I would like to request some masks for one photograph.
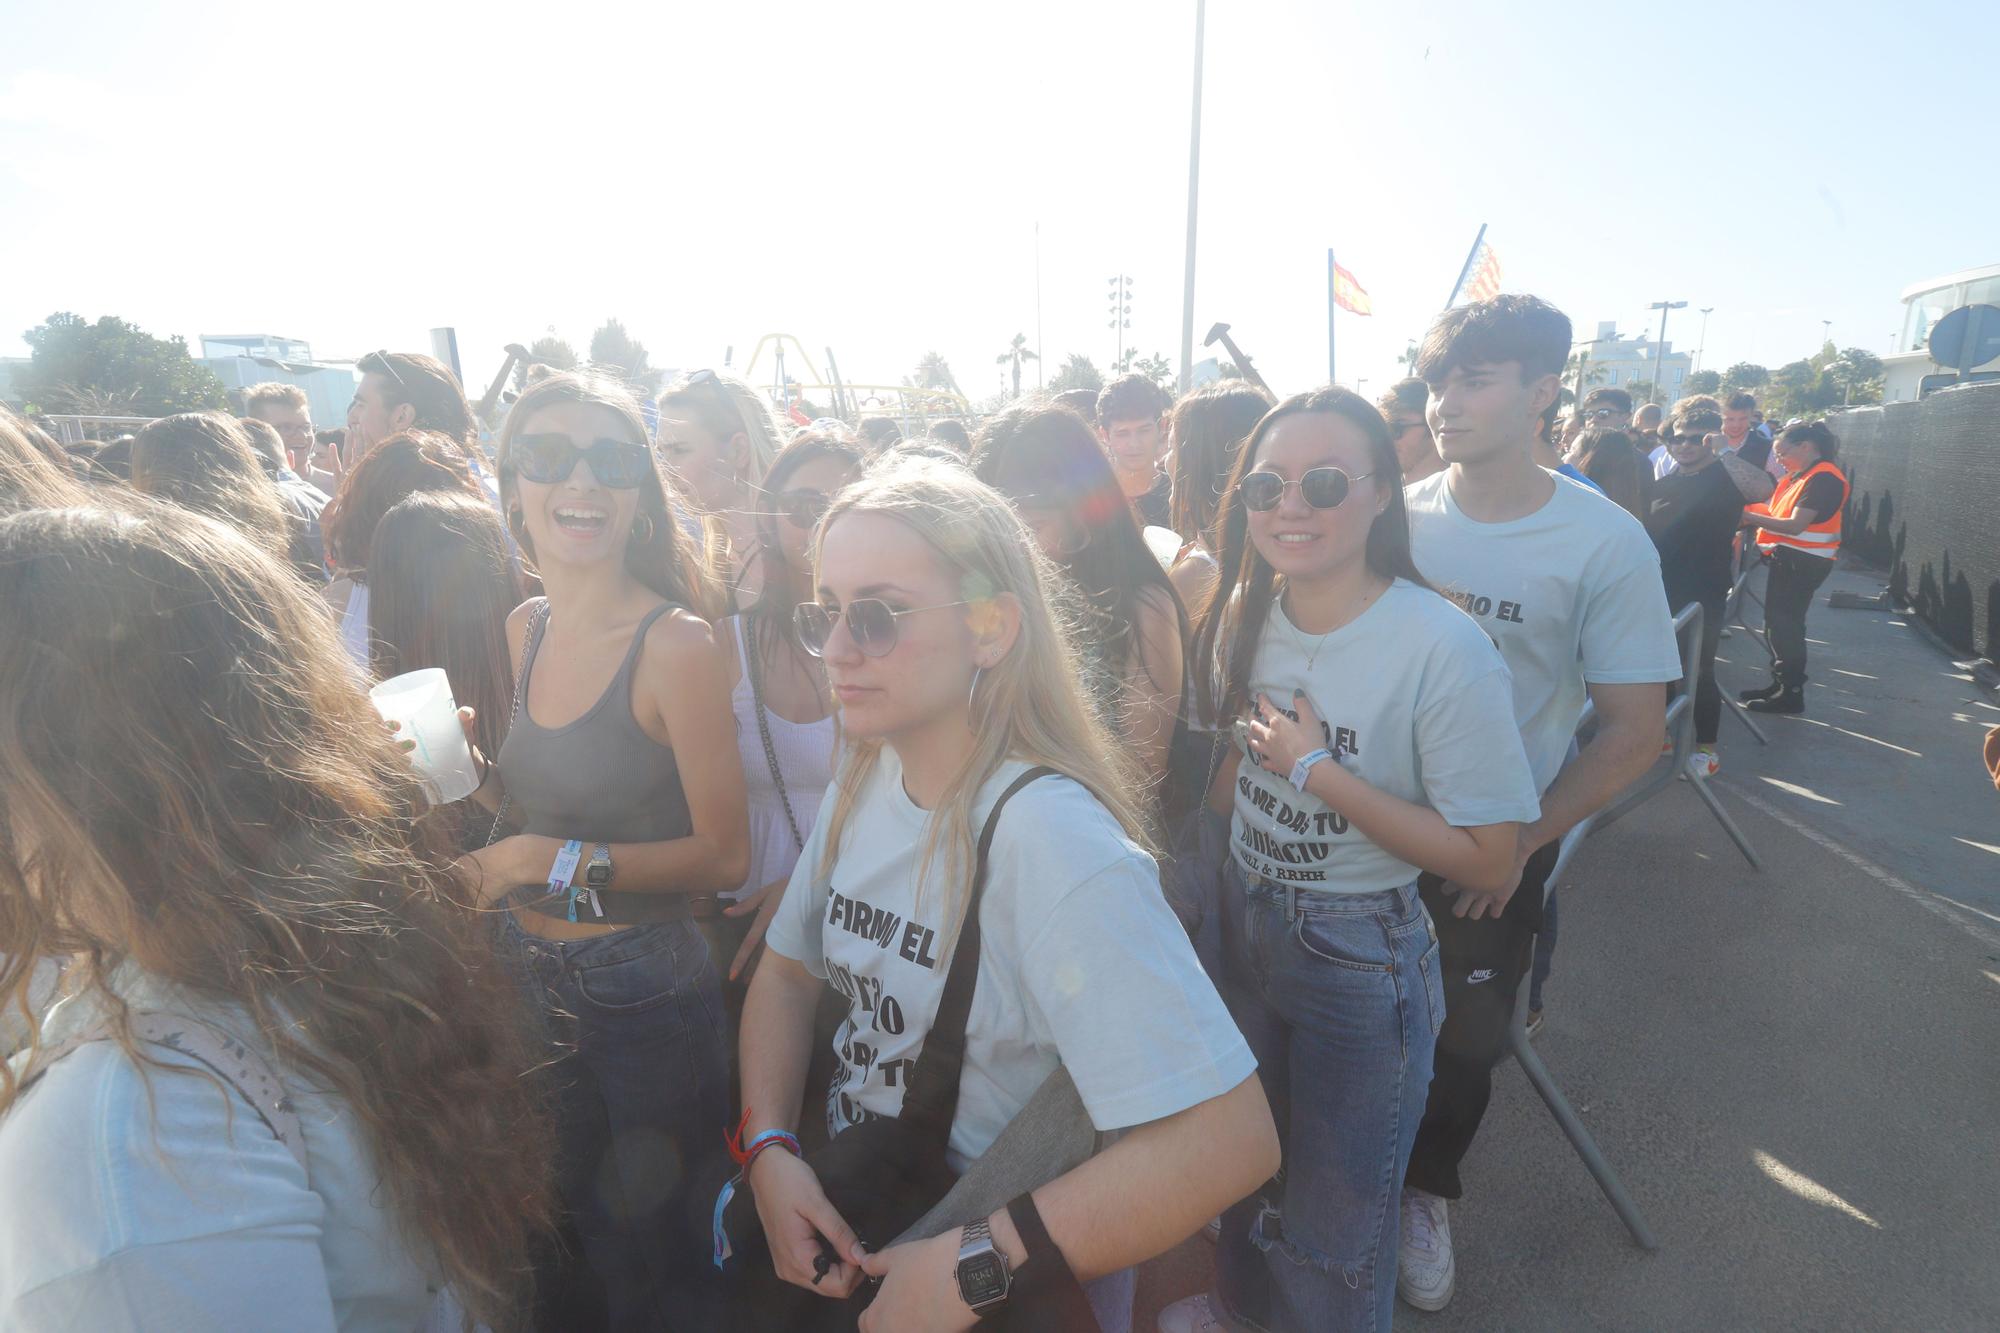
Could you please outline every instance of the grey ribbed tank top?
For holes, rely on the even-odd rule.
[[[526,704],[531,674],[546,631],[546,618],[540,618],[525,652],[519,686],[522,705],[500,750],[499,763],[508,796],[525,814],[525,833],[583,841],[587,847],[594,842],[659,842],[690,836],[692,824],[674,752],[646,734],[632,715],[632,678],[647,632],[660,617],[676,607],[667,603],[650,612],[640,623],[619,670],[596,703],[579,718],[560,728],[546,728],[535,723]]]

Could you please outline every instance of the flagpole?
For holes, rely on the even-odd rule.
[[[1333,249],[1329,247],[1327,252],[1328,260],[1327,283],[1328,319],[1328,340],[1329,370],[1328,381],[1330,385],[1335,383],[1335,277],[1336,269]]]
[[[1201,138],[1201,95],[1205,29],[1205,0],[1196,0],[1196,19],[1192,103],[1187,232],[1186,238],[1182,333],[1178,388],[1183,393],[1190,387],[1192,363],[1194,324],[1193,306],[1196,274],[1196,233],[1197,229],[1199,154]]]
[[[1463,265],[1445,306],[1447,310],[1454,304],[1481,244],[1488,226],[1483,222]]]

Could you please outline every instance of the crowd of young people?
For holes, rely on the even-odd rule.
[[[1804,679],[1802,612],[1839,536],[1833,439],[1817,424],[1778,436],[1788,486],[1758,490],[1713,399],[1679,403],[1664,430],[1674,469],[1655,478],[1629,403],[1594,395],[1558,424],[1569,320],[1535,297],[1506,296],[1446,312],[1379,406],[1335,387],[1283,399],[1231,380],[1172,399],[1137,375],[1083,403],[1022,402],[956,439],[876,440],[828,422],[786,439],[762,395],[719,371],[683,375],[648,406],[594,373],[537,373],[508,408],[489,456],[456,379],[428,356],[371,353],[339,448],[322,448],[296,391],[252,389],[243,419],[189,413],[139,432],[124,481],[106,464],[84,476],[23,421],[0,427],[0,962],[16,1054],[0,1086],[0,1175],[24,1190],[0,1216],[0,1322],[12,1327],[246,1326],[279,1307],[310,1328],[740,1329],[1131,1328],[1134,1269],[1219,1218],[1215,1287],[1167,1308],[1161,1329],[1388,1329],[1396,1298],[1439,1310],[1456,1285],[1449,1216],[1538,934],[1559,841],[1659,758],[1666,687],[1682,675],[1670,608],[1726,596],[1746,504],[1773,554],[1774,701],[1784,710]],[[402,738],[368,708],[368,684],[428,666],[448,675],[480,781],[468,799],[428,808]],[[112,1163],[118,1190],[80,1189],[76,1162]],[[1696,718],[1714,741],[1711,631]]]

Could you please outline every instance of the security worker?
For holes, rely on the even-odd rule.
[[[1756,527],[1755,542],[1768,561],[1769,573],[1765,597],[1766,633],[1773,656],[1771,685],[1742,693],[1738,696],[1752,712],[1803,714],[1806,658],[1805,617],[1815,592],[1831,572],[1839,549],[1843,511],[1850,487],[1847,478],[1834,461],[1839,443],[1823,420],[1790,425],[1779,434],[1772,449],[1787,473],[1769,502],[1745,507],[1745,526]]]

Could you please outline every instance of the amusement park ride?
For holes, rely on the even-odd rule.
[[[810,419],[799,407],[802,401],[818,402],[830,407],[831,414],[851,424],[868,415],[895,418],[905,435],[923,435],[932,421],[946,418],[969,419],[972,415],[971,403],[954,388],[843,382],[831,346],[825,349],[828,374],[823,376],[798,338],[788,333],[767,333],[759,339],[739,374],[746,382],[763,387],[780,413]],[[772,351],[773,363],[769,385],[762,385],[756,371],[767,347]],[[795,378],[787,369],[787,347],[797,362],[811,379]]]

